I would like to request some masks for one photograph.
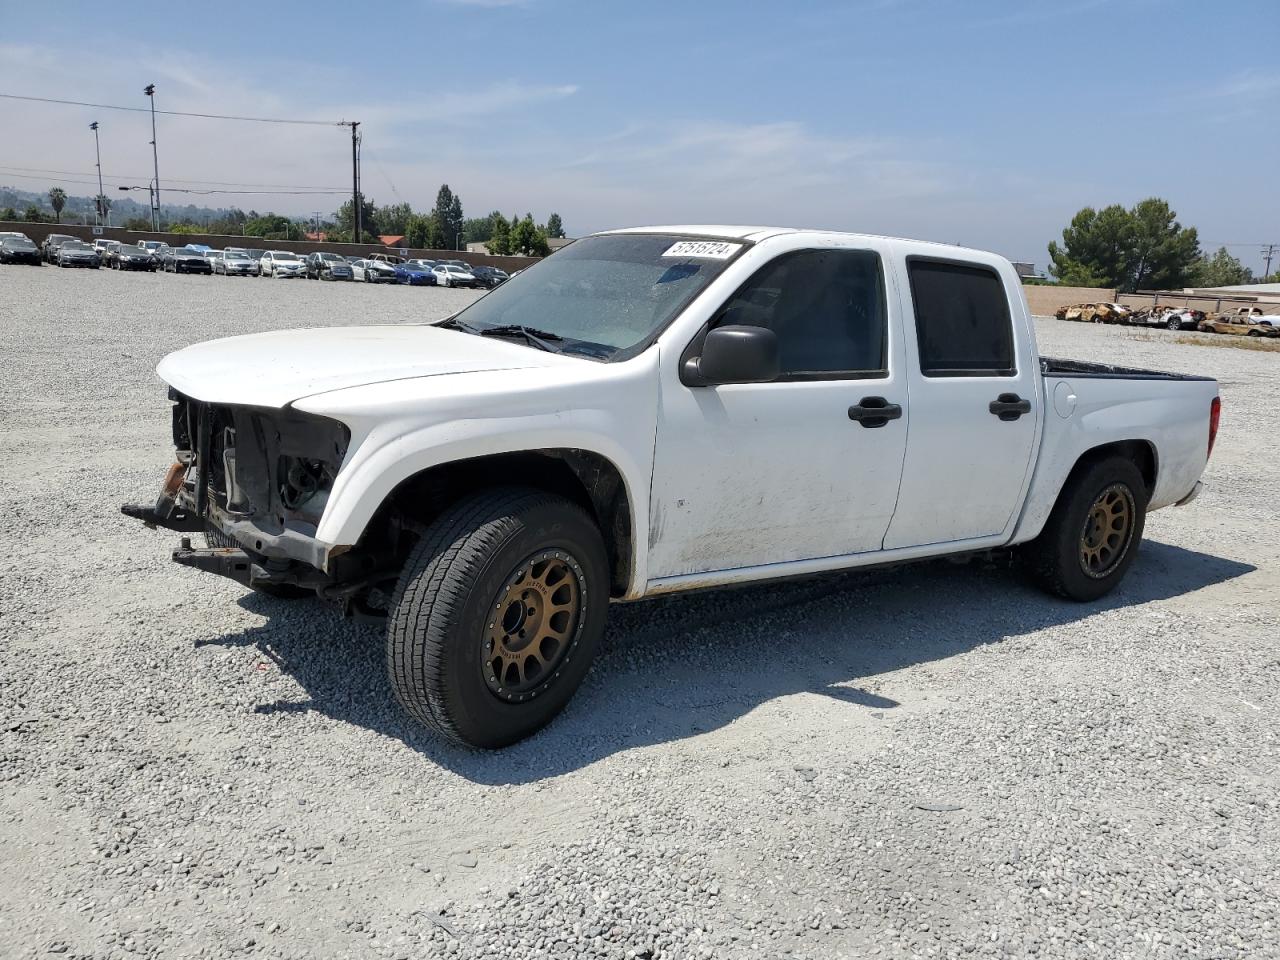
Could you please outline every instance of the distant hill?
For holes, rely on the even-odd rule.
[[[181,206],[162,204],[162,217],[168,221],[191,221],[197,223],[222,219],[231,216],[233,209],[189,205]],[[0,184],[0,208],[13,207],[20,215],[25,208],[34,203],[44,214],[53,215],[47,192],[39,193]],[[111,220],[113,224],[121,224],[133,217],[150,218],[150,207],[146,202],[140,203],[132,197],[121,194],[111,197]],[[95,222],[94,195],[74,196],[69,193],[62,214],[62,219],[67,222]]]

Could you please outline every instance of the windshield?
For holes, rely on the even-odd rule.
[[[607,354],[616,354],[637,346],[662,328],[724,269],[734,256],[746,247],[742,243],[694,240],[670,235],[605,235],[579,240],[487,294],[457,315],[460,322],[477,329],[517,325],[608,348]]]
[[[63,249],[72,251],[79,250],[92,250],[93,248],[86,244],[78,241],[66,241],[61,245]]]
[[[299,258],[296,254],[284,252],[276,252],[272,254],[274,260],[287,261],[298,261]]]
[[[344,258],[338,255],[330,253],[322,253],[319,255],[322,260],[333,262],[344,262]]]

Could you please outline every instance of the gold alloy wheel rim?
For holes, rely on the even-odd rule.
[[[520,564],[499,591],[491,607],[482,646],[482,669],[486,683],[496,696],[509,702],[520,702],[535,697],[559,677],[566,660],[576,646],[583,624],[585,609],[585,578],[576,560],[564,551],[544,551],[530,557]]]
[[[1111,573],[1127,553],[1134,526],[1135,508],[1132,494],[1125,485],[1117,483],[1106,487],[1097,497],[1087,513],[1080,539],[1079,555],[1081,567],[1088,576],[1099,579]]]

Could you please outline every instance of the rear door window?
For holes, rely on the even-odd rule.
[[[1004,284],[996,272],[986,267],[945,261],[908,258],[908,270],[916,325],[921,371],[927,377],[987,376],[1012,376],[1016,374],[1011,316]]]

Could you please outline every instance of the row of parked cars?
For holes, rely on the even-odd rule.
[[[1075,304],[1059,308],[1055,315],[1060,320],[1114,324],[1164,327],[1171,330],[1189,330],[1257,337],[1280,337],[1280,315],[1267,315],[1258,307],[1245,306],[1213,313],[1171,305],[1158,305],[1136,309],[1126,304],[1101,302]]]
[[[361,257],[318,251],[304,256],[291,251],[244,248],[217,250],[199,244],[175,248],[161,241],[143,240],[132,246],[116,240],[97,239],[91,245],[69,235],[51,234],[39,246],[20,233],[0,233],[0,263],[47,263],[61,267],[78,267],[194,273],[344,281],[381,282],[425,286],[493,288],[509,279],[509,274],[496,267],[469,264],[460,260],[408,259],[382,253]]]

